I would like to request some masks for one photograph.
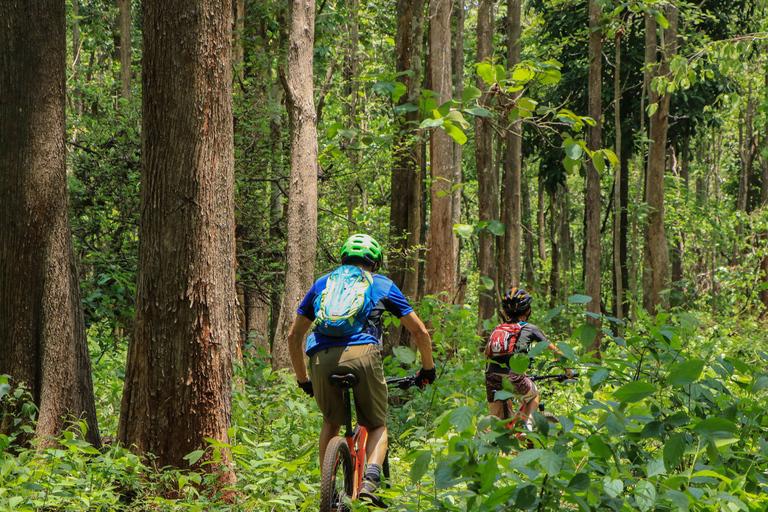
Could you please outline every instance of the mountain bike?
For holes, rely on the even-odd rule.
[[[509,407],[509,399],[504,401],[504,418],[498,418],[498,420],[509,420],[505,423],[505,427],[511,431],[514,430],[518,421],[526,422],[527,418],[525,412],[525,404],[521,396],[519,400],[519,405],[514,414],[510,414]],[[569,375],[563,374],[535,375],[529,375],[530,380],[534,382],[553,380],[559,383],[563,383],[569,380],[574,380],[579,377],[579,373],[573,373]],[[521,446],[532,448],[532,441],[526,437],[527,428],[518,428],[514,434],[517,438]],[[559,423],[558,417],[549,412],[545,411],[545,402],[541,401],[537,407],[550,424],[555,424]]]
[[[327,447],[321,470],[321,497],[320,512],[342,512],[348,510],[343,501],[345,497],[357,500],[365,470],[368,432],[366,428],[358,424],[352,427],[351,400],[351,388],[357,384],[358,380],[356,376],[351,374],[336,374],[329,376],[330,383],[341,388],[345,410],[345,433],[343,437],[338,435],[331,439]],[[416,385],[416,375],[406,377],[389,379],[386,385],[406,389]],[[382,466],[383,482],[389,478],[389,470],[388,457],[386,457]]]

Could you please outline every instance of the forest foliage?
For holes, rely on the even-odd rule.
[[[362,3],[353,18],[350,2],[321,2],[316,9],[314,60],[319,149],[316,276],[338,265],[338,246],[352,232],[367,232],[390,248],[398,242],[390,230],[391,168],[403,128],[396,118],[417,112],[406,135],[421,145],[430,130],[445,130],[460,147],[463,175],[451,185],[462,207],[454,231],[459,243],[459,274],[467,278],[466,296],[459,304],[446,303],[443,296],[413,296],[419,314],[432,328],[439,380],[431,387],[391,393],[389,417],[392,483],[384,493],[394,510],[764,511],[768,505],[768,338],[765,334],[768,209],[768,48],[764,0],[674,2],[682,12],[678,54],[670,63],[671,74],[646,85],[671,96],[667,171],[664,178],[664,220],[671,257],[670,285],[663,291],[668,307],[643,309],[643,257],[649,210],[644,193],[648,119],[655,111],[643,86],[645,14],[664,27],[666,2],[603,2],[603,149],[588,150],[585,129],[599,121],[586,116],[588,1],[532,0],[523,2],[522,64],[510,67],[504,59],[506,3],[495,4],[494,59],[474,65],[477,4],[467,1],[461,97],[442,102],[425,85],[416,102],[401,101],[406,90],[394,64],[396,17],[395,2]],[[269,313],[261,330],[242,323],[241,357],[235,368],[230,444],[206,439],[206,448],[188,454],[189,468],[160,468],[115,442],[136,291],[141,155],[141,2],[132,2],[132,95],[120,95],[117,8],[105,0],[68,1],[67,156],[70,205],[103,451],[83,441],[84,422],[74,423],[55,446],[40,450],[25,444],[36,416],[33,398],[7,376],[0,376],[0,450],[0,510],[314,510],[318,506],[320,473],[316,442],[321,420],[317,406],[297,389],[290,371],[273,367],[269,358],[283,283],[290,135],[279,71],[284,62],[286,14],[280,1],[249,1],[234,34],[244,53],[236,64],[234,98],[237,264],[240,305],[265,304]],[[480,236],[502,237],[507,229],[500,220],[479,221],[478,173],[475,162],[473,120],[491,119],[496,133],[495,170],[501,169],[501,135],[513,118],[523,122],[522,144],[525,248],[523,284],[535,294],[533,322],[542,327],[582,377],[542,391],[547,410],[558,416],[557,426],[535,413],[534,449],[525,449],[487,414],[481,334],[498,319],[478,319],[478,298],[508,286],[479,273]],[[584,193],[588,159],[601,175],[601,313],[587,312],[584,278]],[[216,476],[197,464],[204,454],[216,462],[221,449],[230,449],[238,483],[216,493]],[[624,216],[624,298],[615,299],[613,214]],[[415,352],[405,344],[387,351],[385,374],[398,377],[419,368]],[[621,124],[612,122],[615,44],[621,41]],[[350,75],[347,35],[352,18],[359,24],[358,69]],[[626,181],[622,207],[614,205],[615,170],[620,165]],[[536,346],[536,373],[554,372],[541,346]],[[593,359],[586,351],[597,335],[602,341],[602,360]],[[490,105],[481,100],[489,90],[496,96]],[[398,327],[397,319],[387,318],[387,330]],[[476,87],[479,76],[488,89]]]

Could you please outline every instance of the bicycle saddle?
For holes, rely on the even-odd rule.
[[[332,385],[341,387],[345,387],[349,388],[355,386],[360,380],[352,373],[346,374],[333,374],[329,376],[329,381]]]

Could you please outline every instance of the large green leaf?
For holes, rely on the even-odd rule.
[[[411,467],[410,474],[410,478],[412,483],[417,483],[423,476],[427,472],[429,465],[431,461],[432,455],[431,451],[424,451],[419,453],[416,458]]]
[[[462,103],[467,103],[473,100],[481,97],[482,93],[479,89],[473,86],[469,85],[464,90],[462,93]]]
[[[454,124],[444,124],[443,126],[445,130],[454,140],[457,144],[463,145],[467,141],[467,137],[461,129],[460,127]]]
[[[393,352],[396,358],[402,363],[406,365],[411,365],[416,359],[416,355],[413,349],[409,348],[411,347],[404,346],[393,347]]]
[[[593,391],[597,390],[601,383],[607,379],[610,374],[609,369],[601,368],[594,372],[590,378],[590,386]]]
[[[583,304],[588,303],[592,301],[591,297],[585,295],[575,294],[569,298],[568,302],[572,304]]]
[[[597,336],[598,330],[596,326],[590,323],[587,323],[582,326],[580,334],[580,341],[582,345],[585,349],[591,345],[595,340]]]
[[[497,82],[495,70],[493,66],[490,63],[484,62],[478,65],[477,70],[478,76],[484,80],[489,86]]]
[[[553,451],[549,450],[544,450],[539,459],[539,463],[547,474],[551,477],[558,477],[563,466],[563,458]]]
[[[496,220],[492,220],[488,222],[487,228],[492,234],[496,236],[500,236],[504,235],[505,231],[505,225],[503,222]]]
[[[503,503],[507,503],[512,497],[517,489],[517,486],[511,486],[503,487],[495,491],[483,502],[486,507],[491,511],[494,507]]]
[[[671,473],[679,466],[685,451],[686,443],[684,433],[679,433],[670,437],[665,444],[663,450],[663,460],[665,469]]]
[[[527,509],[531,507],[535,504],[538,493],[538,487],[532,484],[529,484],[519,488],[517,495],[515,499],[515,507],[519,509]]]
[[[625,384],[613,392],[613,397],[620,402],[627,403],[631,403],[640,401],[658,391],[654,385],[645,381],[636,381]]]
[[[666,381],[666,385],[677,386],[681,386],[690,384],[698,380],[703,370],[705,362],[700,359],[691,359],[674,365],[667,376]]]
[[[463,406],[451,412],[450,417],[450,423],[456,427],[457,431],[462,432],[471,426],[474,415],[474,411],[471,407]]]
[[[574,492],[581,492],[585,491],[589,488],[591,484],[590,477],[588,473],[576,473],[570,481],[568,485],[568,489]]]
[[[693,427],[693,431],[703,435],[734,434],[738,434],[739,430],[736,424],[724,418],[718,417],[710,417],[700,422],[695,426]]]

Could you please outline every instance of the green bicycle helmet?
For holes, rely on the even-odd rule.
[[[382,263],[382,251],[378,242],[370,236],[365,234],[355,234],[348,238],[341,249],[341,260],[343,265],[354,258],[361,260],[370,265],[375,269]]]

